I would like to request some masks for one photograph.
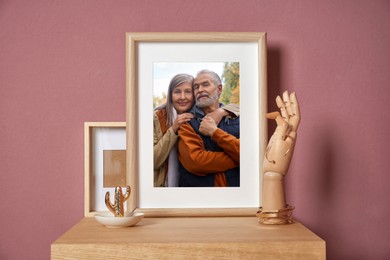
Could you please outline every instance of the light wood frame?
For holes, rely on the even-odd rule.
[[[94,175],[92,166],[94,161],[92,150],[95,142],[93,134],[93,128],[122,128],[126,129],[126,122],[85,122],[84,125],[84,217],[90,217],[94,216],[97,212],[94,208],[91,202],[92,199],[95,200],[99,199],[104,200],[104,197],[98,198],[92,197],[94,196],[92,190],[94,188],[93,175]]]
[[[141,43],[153,43],[157,42],[168,43],[208,42],[255,42],[258,47],[257,53],[258,71],[258,84],[259,100],[258,111],[260,116],[259,121],[259,139],[262,145],[259,145],[259,164],[262,160],[266,142],[266,135],[267,123],[264,116],[266,109],[266,84],[267,80],[266,61],[266,33],[262,32],[234,33],[219,33],[209,32],[207,33],[126,33],[126,106],[127,138],[127,172],[133,192],[129,202],[128,210],[144,212],[147,217],[196,216],[252,216],[256,214],[257,208],[173,208],[169,209],[163,208],[139,208],[139,192],[138,188],[139,182],[138,176],[139,172],[139,158],[138,149],[140,144],[138,134],[139,107],[138,92],[138,45]],[[259,187],[261,187],[261,173],[254,173],[259,175]],[[258,198],[261,202],[261,191]]]

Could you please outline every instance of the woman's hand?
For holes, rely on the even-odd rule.
[[[193,114],[189,113],[183,113],[178,115],[175,121],[173,122],[172,127],[173,131],[176,133],[177,133],[179,129],[182,124],[187,122],[191,120],[194,117]]]
[[[208,113],[206,116],[213,119],[215,122],[217,126],[222,119],[222,118],[229,115],[229,112],[222,108],[218,108],[212,112]]]

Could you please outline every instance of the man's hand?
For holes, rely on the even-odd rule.
[[[210,136],[211,137],[216,129],[217,129],[217,125],[213,118],[212,118],[207,115],[203,118],[203,119],[200,125],[199,130],[202,134],[206,136]]]
[[[283,94],[283,101],[279,95],[276,99],[276,103],[281,112],[273,112],[266,115],[267,118],[276,120],[277,124],[277,128],[272,136],[266,149],[263,164],[263,172],[277,172],[284,175],[287,174],[291,161],[294,149],[295,142],[297,135],[297,131],[300,120],[299,104],[294,92],[290,96],[286,90]]]

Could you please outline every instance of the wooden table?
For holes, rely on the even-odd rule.
[[[256,217],[182,217],[178,218],[145,218],[134,227],[114,229],[104,227],[93,218],[85,218],[56,240],[51,246],[51,259],[141,259],[163,259],[182,258],[187,259],[192,258],[233,259],[243,258],[248,259],[326,259],[325,241],[320,238],[300,223],[285,225],[271,226],[259,224]]]

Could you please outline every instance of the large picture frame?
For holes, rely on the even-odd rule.
[[[126,122],[85,122],[84,125],[84,217],[92,217],[98,212],[108,211],[105,205],[105,192],[109,192],[113,194],[116,186],[124,186],[126,184],[127,174],[126,170],[123,171],[125,176],[124,175],[123,185],[115,184],[104,185],[104,173],[105,169],[104,164],[104,151],[120,151],[126,153]],[[126,168],[126,158],[123,163]]]
[[[157,217],[182,216],[254,216],[261,202],[261,164],[267,140],[267,123],[264,115],[267,107],[266,32],[220,33],[210,32],[206,33],[126,33],[126,90],[127,174],[132,190],[132,194],[128,203],[128,210],[144,212],[146,216]],[[241,132],[246,131],[241,140],[241,172],[245,172],[249,179],[247,187],[243,184],[240,188],[217,189],[211,190],[204,189],[162,188],[154,188],[150,178],[153,174],[153,123],[152,95],[148,91],[152,89],[153,62],[163,62],[200,61],[230,60],[240,60],[242,73],[241,92]],[[206,202],[197,203],[196,197],[207,197]],[[183,203],[176,203],[174,198],[181,198]],[[223,194],[220,199],[214,199],[219,193]]]

